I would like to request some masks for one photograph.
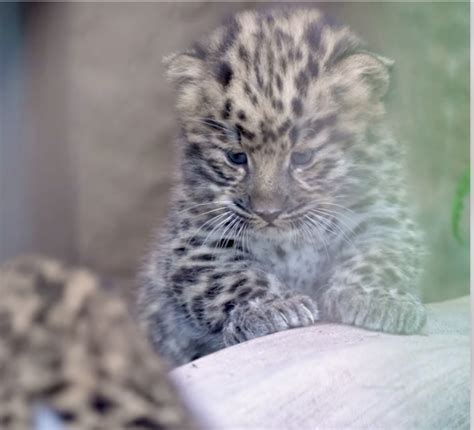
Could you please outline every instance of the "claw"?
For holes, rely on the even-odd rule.
[[[288,326],[290,323],[288,319],[285,314],[281,311],[278,311],[282,318]]]
[[[303,304],[301,305],[302,307],[306,312],[310,319],[312,324],[316,321],[315,320],[312,312],[311,311],[306,305]]]

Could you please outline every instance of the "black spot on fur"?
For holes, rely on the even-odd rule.
[[[215,193],[214,193],[210,190],[203,190],[202,193],[200,193],[199,197],[203,199],[205,201],[213,201],[216,197]]]
[[[178,256],[183,256],[187,254],[187,249],[184,247],[180,247],[173,250],[173,252]]]
[[[111,400],[101,394],[97,393],[90,399],[89,403],[91,408],[91,409],[100,414],[103,415],[107,413],[116,406]]]
[[[303,54],[301,50],[302,49],[298,49],[296,52],[296,53],[295,57],[296,61],[301,61],[303,58]]]
[[[276,82],[277,88],[279,91],[280,92],[282,91],[283,85],[281,77],[278,73],[276,76]]]
[[[215,258],[213,254],[206,253],[204,254],[193,255],[191,259],[194,261],[211,261]]]
[[[273,87],[269,81],[265,89],[265,94],[267,97],[268,98],[272,99],[274,94],[273,89]]]
[[[309,126],[309,131],[307,135],[308,138],[312,138],[319,134],[323,129],[333,126],[336,123],[337,119],[337,114],[333,113],[317,119],[311,122]]]
[[[190,143],[186,148],[185,153],[187,159],[202,159],[202,153],[201,149],[198,144],[194,143]]]
[[[269,27],[273,27],[275,23],[275,20],[273,16],[269,13],[268,12],[265,16],[265,20]]]
[[[228,51],[233,45],[235,41],[240,30],[240,26],[235,17],[233,17],[223,24],[226,26],[226,31],[223,38],[221,43],[217,51],[221,56]]]
[[[288,61],[291,63],[293,63],[295,59],[295,52],[293,48],[290,48],[288,52]]]
[[[286,74],[287,70],[287,60],[283,57],[281,57],[280,60],[280,68],[281,68],[284,75]]]
[[[320,46],[321,40],[321,26],[318,22],[314,22],[310,24],[305,33],[306,40],[310,47],[316,50],[318,50]]]
[[[232,112],[232,101],[229,99],[227,99],[225,103],[224,107],[222,111],[221,116],[224,119],[228,119],[230,116]]]
[[[76,421],[77,416],[73,411],[69,410],[62,409],[60,410],[56,410],[54,411],[60,419],[62,421],[66,423],[71,423],[75,421]]]
[[[270,141],[274,141],[278,138],[277,137],[276,133],[272,131],[270,127],[263,121],[262,120],[259,124],[263,142],[265,143],[270,140]]]
[[[305,94],[308,88],[309,84],[309,79],[307,75],[304,71],[301,71],[295,79],[295,86],[298,91],[303,94]]]
[[[227,248],[225,249],[233,248],[234,246],[234,240],[232,239],[228,239],[225,238],[221,239],[210,244],[211,248]]]
[[[129,428],[143,429],[150,430],[162,430],[165,428],[152,419],[148,417],[142,416],[144,417],[139,417],[132,420],[127,423],[126,422],[126,427]]]
[[[218,66],[216,72],[216,77],[220,84],[225,88],[227,88],[231,81],[233,77],[233,71],[230,65],[226,62],[221,62]]]
[[[192,311],[199,321],[203,319],[204,311],[204,300],[202,296],[198,296],[193,299],[191,307]]]
[[[216,297],[222,292],[224,288],[222,284],[218,283],[213,283],[212,286],[205,291],[205,297],[209,299],[215,298]]]
[[[250,57],[248,52],[246,48],[242,45],[240,45],[238,51],[239,57],[244,63],[247,70],[250,68]]]
[[[264,287],[268,287],[269,283],[266,279],[260,278],[255,281],[255,285],[257,286]]]
[[[319,66],[318,64],[313,57],[309,57],[307,65],[307,70],[309,74],[312,78],[316,78],[318,76],[319,72]]]
[[[282,124],[280,126],[277,131],[277,132],[280,137],[284,135],[289,129],[291,125],[291,121],[290,119],[286,119],[286,121]]]
[[[260,89],[263,89],[264,84],[261,72],[259,67],[257,66],[255,66],[255,72],[257,80],[257,84]]]
[[[238,293],[237,297],[241,299],[247,296],[251,293],[252,290],[248,287],[243,289]]]
[[[238,288],[239,288],[247,283],[247,278],[242,278],[233,283],[229,290],[229,291],[231,294],[236,292]]]
[[[255,138],[255,134],[252,132],[248,130],[240,124],[236,124],[236,128],[242,136],[251,141]]]
[[[302,115],[303,109],[302,103],[300,99],[295,97],[292,101],[292,109],[295,115],[299,117],[300,116]]]
[[[64,291],[64,283],[57,280],[51,279],[46,278],[43,274],[39,273],[36,277],[35,281],[35,285],[38,291],[43,297],[47,298],[49,303],[57,302],[61,299]]]
[[[247,119],[245,112],[242,110],[240,110],[237,115],[240,120],[242,121],[246,121]]]
[[[210,272],[213,268],[210,266],[193,266],[189,267],[181,267],[172,277],[172,282],[176,284],[189,284],[197,282],[198,279],[201,273]]]
[[[234,262],[243,261],[247,259],[247,257],[245,255],[241,254],[236,254],[228,261]]]
[[[286,252],[281,246],[277,246],[276,249],[276,254],[279,259],[284,259],[286,256]]]
[[[260,288],[255,290],[248,296],[248,300],[249,300],[257,298],[262,298],[266,296],[266,294],[267,294],[265,289]]]
[[[298,127],[293,126],[291,129],[289,134],[290,140],[293,146],[295,145],[298,139],[299,135],[299,130],[296,128]]]
[[[224,313],[228,314],[235,306],[235,300],[231,299],[233,300],[230,300],[225,303],[224,304],[223,309]]]

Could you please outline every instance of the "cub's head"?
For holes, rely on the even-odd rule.
[[[203,211],[213,209],[203,203],[208,202],[227,211],[250,226],[253,231],[292,231],[311,226],[317,216],[330,217],[354,181],[354,169],[370,159],[371,146],[367,138],[373,125],[383,117],[384,109],[382,99],[388,89],[390,61],[366,51],[357,37],[346,27],[335,23],[314,9],[276,10],[268,12],[245,12],[238,14],[188,51],[172,55],[165,60],[169,79],[175,84],[178,94],[177,106],[183,131],[184,159],[184,180],[202,205]]]

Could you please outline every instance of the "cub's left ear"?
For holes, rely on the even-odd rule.
[[[365,50],[361,50],[344,58],[337,63],[336,67],[342,75],[344,80],[352,87],[349,91],[354,96],[361,100],[366,99],[372,99],[380,100],[385,96],[389,88],[390,78],[390,72],[394,65],[394,61],[390,59]]]

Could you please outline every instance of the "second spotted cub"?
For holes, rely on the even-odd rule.
[[[417,333],[426,322],[424,307],[415,293],[423,251],[419,233],[407,207],[400,148],[387,125],[383,100],[389,85],[389,60],[371,53],[347,27],[335,23],[314,9],[275,10],[268,12],[242,11],[188,51],[167,57],[167,73],[177,90],[177,106],[181,127],[182,161],[168,220],[149,257],[140,297],[141,318],[155,347],[172,362],[178,365],[229,345],[285,329],[310,325],[320,320],[339,322],[392,333]]]

